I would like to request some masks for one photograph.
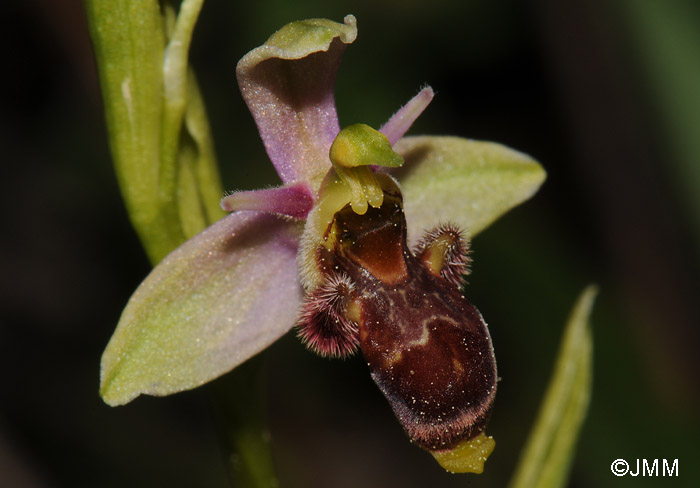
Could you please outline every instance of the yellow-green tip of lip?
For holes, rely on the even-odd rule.
[[[482,433],[480,435],[472,439],[464,441],[457,445],[454,449],[443,451],[431,451],[431,453],[440,465],[449,472],[456,473],[471,473],[482,474],[484,467],[484,463],[495,448],[495,439]]]

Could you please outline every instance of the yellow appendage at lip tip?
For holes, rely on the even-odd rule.
[[[452,473],[471,473],[482,474],[484,467],[484,463],[495,448],[495,441],[492,437],[486,436],[483,432],[475,438],[461,442],[454,449],[446,451],[432,451],[431,454],[443,468]]]
[[[340,131],[330,148],[329,156],[336,173],[348,187],[350,191],[350,204],[354,212],[360,215],[365,214],[369,206],[377,208],[383,204],[383,191],[372,170],[370,165],[397,167],[403,165],[403,158],[398,154],[394,152],[388,139],[385,135],[364,124],[354,124]]]

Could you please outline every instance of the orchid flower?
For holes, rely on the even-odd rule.
[[[361,351],[373,378],[388,400],[411,440],[432,453],[449,471],[480,471],[494,444],[484,433],[496,390],[496,363],[487,326],[477,309],[462,295],[463,277],[469,270],[467,231],[472,237],[508,210],[533,195],[545,178],[544,170],[530,157],[495,143],[473,141],[455,137],[402,137],[433,98],[432,88],[424,88],[378,130],[359,123],[340,129],[332,91],[343,51],[357,36],[355,17],[347,16],[342,24],[316,19],[288,24],[242,58],[236,69],[240,89],[257,125],[269,157],[281,180],[279,187],[232,193],[221,200],[222,209],[232,212],[180,246],[159,263],[131,297],[102,358],[101,395],[109,405],[121,405],[141,394],[160,396],[195,388],[229,371],[261,351],[297,326],[297,334],[310,350],[328,357],[343,357]]]

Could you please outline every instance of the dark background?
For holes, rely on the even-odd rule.
[[[696,486],[700,476],[698,368],[700,201],[700,4],[692,0],[454,1],[381,0],[345,2],[262,0],[257,2],[207,1],[195,34],[191,55],[209,109],[226,190],[255,188],[278,181],[235,84],[235,62],[285,23],[304,18],[358,16],[359,38],[347,51],[338,79],[337,102],[342,125],[363,121],[376,127],[428,82],[438,94],[411,133],[450,134],[501,142],[532,155],[546,168],[549,177],[539,194],[476,238],[469,296],[489,321],[502,379],[489,431],[498,444],[482,476],[445,474],[426,453],[409,444],[360,359],[329,361],[313,356],[290,334],[264,353],[269,377],[269,412],[276,462],[283,487],[503,486],[510,476],[545,387],[565,319],[578,293],[590,282],[601,286],[594,313],[595,381],[591,409],[580,440],[569,486]],[[17,0],[4,3],[0,24],[3,66],[0,147],[2,151],[0,269],[0,487],[224,487],[227,479],[208,387],[166,398],[140,398],[126,407],[108,408],[97,395],[99,359],[127,299],[150,268],[125,214],[111,166],[95,69],[82,6],[78,0]],[[616,459],[679,459],[679,478],[615,478],[609,466]]]

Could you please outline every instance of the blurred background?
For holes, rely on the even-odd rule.
[[[593,399],[573,467],[570,487],[697,486],[699,450],[700,200],[700,3],[693,0],[530,0],[358,0],[351,2],[260,0],[254,2],[206,1],[190,53],[208,106],[226,190],[254,188],[278,182],[237,88],[234,71],[237,60],[287,22],[312,16],[341,20],[349,12],[358,18],[359,38],[346,52],[336,91],[341,126],[361,121],[377,127],[426,83],[436,89],[437,97],[411,131],[498,141],[534,156],[548,170],[548,180],[535,198],[505,216],[473,241],[474,265],[467,293],[489,322],[502,379],[488,431],[498,443],[481,476],[444,474],[431,457],[408,442],[360,358],[333,362],[310,355],[291,333],[263,354],[268,374],[268,411],[277,467],[282,487],[500,487],[509,479],[547,383],[564,323],[577,294],[590,282],[601,289],[593,315],[595,370]],[[5,69],[0,84],[5,97],[0,116],[2,238],[0,242],[0,487],[225,487],[228,483],[209,387],[164,398],[140,398],[125,407],[109,408],[98,397],[99,359],[128,298],[150,268],[121,203],[107,145],[100,97],[82,3],[78,0],[13,0],[4,3],[0,24]],[[609,467],[617,459],[679,459],[678,478],[616,478]]]

